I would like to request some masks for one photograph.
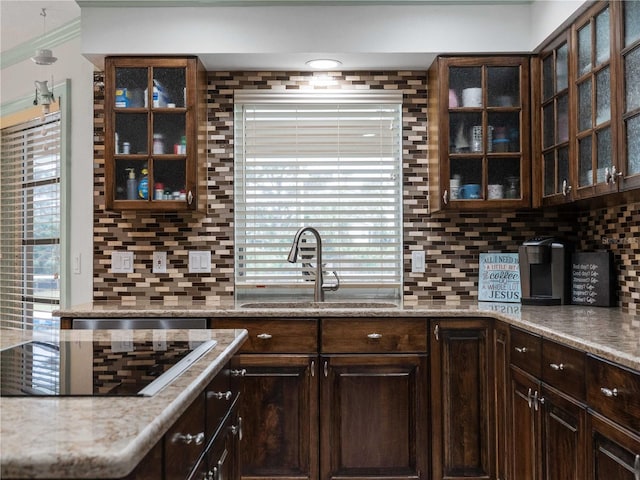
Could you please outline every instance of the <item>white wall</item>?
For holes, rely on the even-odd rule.
[[[544,0],[536,0],[532,5],[531,23],[532,21],[531,42],[530,50],[535,50],[548,36],[585,3],[583,0],[558,0],[554,1]]]
[[[0,102],[3,106],[24,98],[30,101],[34,94],[34,80],[50,80],[52,74],[55,84],[69,78],[71,83],[71,99],[62,98],[61,102],[71,101],[70,176],[70,192],[68,216],[71,232],[68,249],[72,256],[79,254],[82,260],[80,274],[71,273],[69,297],[69,306],[92,301],[93,251],[93,78],[93,65],[80,54],[81,38],[77,37],[68,42],[57,46],[53,50],[58,61],[49,67],[35,65],[29,58],[3,69],[0,73]],[[62,258],[69,265],[73,265],[72,258]],[[56,97],[63,92],[53,90]]]

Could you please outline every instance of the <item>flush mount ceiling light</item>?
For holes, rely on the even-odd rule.
[[[38,65],[50,65],[56,62],[57,58],[53,56],[52,51],[48,49],[38,49],[33,57],[31,57],[31,60]],[[42,8],[42,10],[40,14],[43,18],[43,36],[46,35],[46,8]]]
[[[340,61],[332,59],[314,59],[306,62],[306,65],[312,68],[317,69],[330,69],[338,67],[342,64]]]

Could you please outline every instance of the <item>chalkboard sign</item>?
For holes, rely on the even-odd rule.
[[[515,303],[519,303],[521,299],[521,292],[520,275],[518,253],[485,253],[480,255],[479,260],[479,268],[478,301],[485,301]]]
[[[615,276],[613,272],[613,256],[611,252],[602,251],[604,252],[577,252],[572,255],[572,303],[577,305],[600,306],[613,306],[615,301]]]

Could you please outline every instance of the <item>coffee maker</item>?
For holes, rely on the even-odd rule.
[[[535,237],[523,243],[519,248],[520,277],[522,294],[521,303],[525,305],[557,305],[570,303],[571,299],[570,292],[570,267],[571,253],[568,245],[553,237]]]

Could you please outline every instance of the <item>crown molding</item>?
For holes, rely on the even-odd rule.
[[[51,49],[54,47],[65,43],[80,36],[81,30],[81,24],[80,17],[79,17],[45,34],[23,43],[6,51],[2,51],[2,55],[0,55],[0,69],[6,68],[29,59],[33,56],[36,50],[47,48]]]

